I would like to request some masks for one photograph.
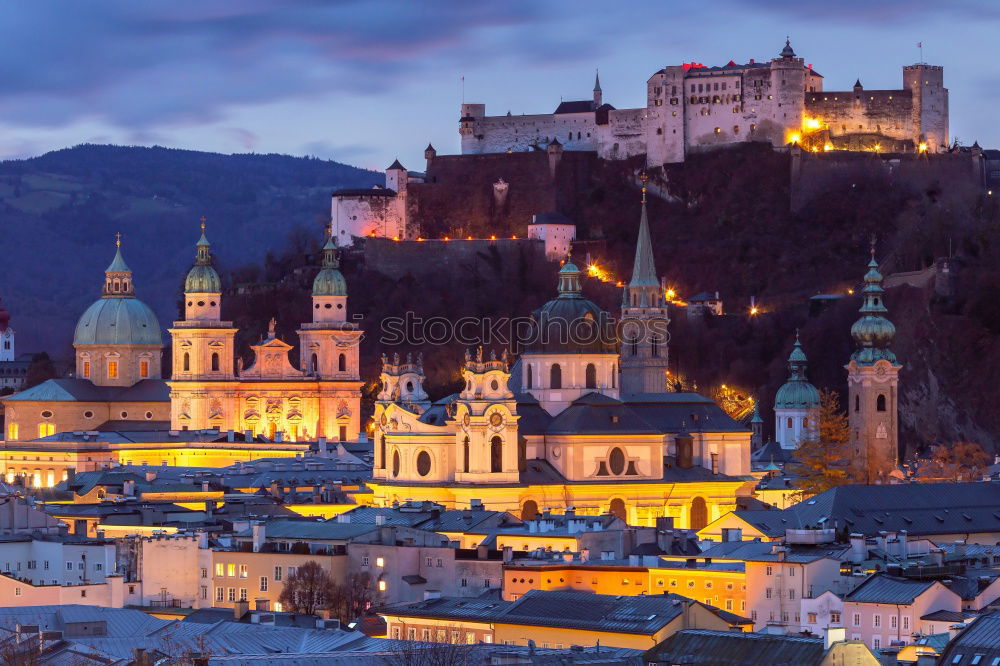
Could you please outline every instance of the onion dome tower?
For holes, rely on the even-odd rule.
[[[783,449],[795,449],[808,437],[811,424],[815,427],[816,411],[820,405],[820,393],[806,378],[807,358],[802,349],[797,332],[796,339],[788,360],[789,380],[780,387],[775,396],[774,408],[775,414],[775,439]]]
[[[554,415],[562,411],[574,400],[586,393],[597,392],[616,399],[619,397],[616,342],[608,313],[581,294],[580,270],[572,263],[568,262],[559,270],[558,295],[533,313],[529,332],[522,341],[522,391],[531,393],[550,414]]]
[[[124,261],[121,251],[121,234],[117,234],[115,257],[106,270],[101,298],[88,307],[79,320],[75,329],[73,345],[76,351],[76,372],[78,377],[88,379],[98,386],[130,386],[143,379],[158,379],[161,375],[162,338],[159,322],[150,307],[136,298],[132,271]]]
[[[196,245],[196,256],[195,263],[187,274],[185,282],[185,319],[189,321],[198,320],[215,321],[220,319],[222,290],[220,277],[212,265],[210,246],[205,233],[205,224],[202,220],[201,228],[202,232],[199,240]]]
[[[623,292],[620,332],[621,342],[621,389],[623,394],[654,394],[666,392],[666,374],[668,367],[668,329],[669,319],[662,285],[656,275],[646,207],[646,188],[642,188],[642,207],[632,277]]]
[[[846,367],[848,374],[848,413],[855,456],[867,462],[869,469],[880,470],[898,465],[898,372],[902,368],[890,346],[895,334],[895,327],[886,316],[888,311],[884,303],[884,291],[881,285],[883,279],[875,259],[875,248],[873,240],[867,274],[864,278],[862,315],[852,326],[851,333],[857,347]]]

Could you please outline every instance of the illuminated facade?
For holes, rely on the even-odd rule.
[[[362,331],[346,320],[347,286],[339,270],[332,237],[324,248],[323,268],[314,280],[312,302],[313,320],[301,328],[299,368],[293,366],[288,354],[293,347],[277,338],[273,319],[266,340],[251,346],[256,361],[237,372],[234,343],[236,331],[231,322],[221,320],[221,285],[212,266],[208,242],[203,234],[197,246],[196,261],[185,282],[185,319],[174,323],[172,330],[174,374],[169,384],[171,404],[170,422],[172,430],[231,430],[262,435],[273,441],[300,441],[323,437],[342,440],[356,440],[360,429],[360,387],[358,341]]]
[[[795,53],[788,41],[778,55],[766,61],[708,67],[694,62],[664,67],[647,79],[647,101],[645,107],[621,110],[603,102],[600,83],[595,84],[593,100],[565,101],[551,114],[487,116],[485,104],[462,103],[459,129],[462,154],[523,152],[557,141],[566,150],[595,151],[604,159],[622,159],[645,154],[649,165],[683,162],[687,154],[744,142],[765,142],[777,147],[796,142],[812,150],[880,150],[886,152],[945,152],[948,148],[948,91],[943,84],[943,67],[920,63],[903,67],[903,87],[895,90],[864,90],[859,80],[851,90],[824,91],[823,77]]]
[[[422,388],[422,363],[383,359],[382,388],[375,410],[375,462],[372,481],[373,503],[382,506],[414,499],[435,501],[451,509],[478,505],[532,519],[539,511],[575,509],[579,515],[593,515],[611,512],[636,525],[654,525],[658,517],[672,517],[676,527],[702,527],[735,507],[737,494],[750,494],[750,432],[727,416],[714,402],[698,394],[650,391],[622,394],[618,341],[607,314],[581,294],[579,270],[569,262],[559,272],[558,295],[533,314],[534,327],[517,362],[511,366],[505,355],[467,354],[462,374],[466,384],[461,392],[429,405]]]

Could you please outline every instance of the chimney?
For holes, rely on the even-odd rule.
[[[850,540],[850,562],[857,564],[863,562],[867,557],[867,549],[864,535],[856,533],[852,533],[849,538]]]
[[[964,540],[954,540],[954,550],[956,558],[960,560],[964,559],[966,556],[966,544]]]
[[[505,563],[508,563],[512,561],[512,553],[513,551],[511,546],[505,546],[503,549],[502,561]]]
[[[226,436],[227,438],[227,442],[232,443],[235,441],[235,434],[234,430],[230,429],[229,429]]]
[[[943,566],[944,562],[944,553],[942,549],[938,548],[932,548],[929,552],[931,560],[933,566]]]
[[[834,643],[842,642],[846,641],[846,628],[842,627],[826,627],[824,630],[824,650],[828,652]]]
[[[202,492],[209,492],[209,481],[205,480],[203,482],[202,480],[201,488]]]
[[[385,524],[385,520],[386,516],[380,513],[381,514],[376,514],[375,519],[375,526],[381,526]],[[349,523],[349,516],[348,521]]]
[[[197,532],[198,544],[198,549],[208,549],[208,533],[202,530]]]
[[[260,552],[263,545],[264,545],[266,536],[266,525],[262,522],[255,522],[252,526],[252,548],[254,553]]]
[[[135,483],[133,479],[128,479],[123,482],[122,494],[127,497],[135,497]]]
[[[900,550],[900,555],[903,559],[908,557],[908,530],[901,530],[899,534]]]
[[[245,430],[244,433],[244,441],[246,442],[250,442],[254,440],[253,431],[251,430]]]
[[[718,462],[719,454],[717,453],[711,453],[711,473],[716,476],[719,472],[718,466]]]
[[[238,621],[246,614],[249,612],[249,601],[236,601],[233,608],[234,614],[234,619]]]

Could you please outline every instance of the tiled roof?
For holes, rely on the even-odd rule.
[[[797,636],[687,629],[676,633],[646,653],[644,661],[650,663],[725,666],[743,666],[749,664],[794,664],[798,666],[819,665],[823,660],[825,652],[823,639]]]
[[[923,581],[896,577],[883,574],[873,574],[864,582],[844,597],[845,601],[861,603],[892,604],[911,604],[915,599],[935,585],[936,581]]]
[[[284,519],[268,520],[265,525],[265,532],[266,538],[272,538],[328,540],[348,540],[357,536],[371,532],[377,529],[374,523],[341,523],[334,520],[322,522],[306,520]],[[247,530],[234,535],[240,537],[252,537],[252,530]]]

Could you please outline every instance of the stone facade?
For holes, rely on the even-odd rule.
[[[461,106],[460,131],[462,154],[519,152],[539,149],[557,140],[568,151],[595,151],[604,159],[620,159],[645,154],[649,166],[682,162],[688,153],[746,141],[770,142],[775,147],[801,143],[815,150],[873,150],[903,152],[941,152],[948,147],[948,92],[943,85],[943,67],[920,64],[904,67],[902,89],[889,91],[864,91],[859,83],[852,91],[825,92],[822,77],[786,44],[784,50],[770,61],[709,67],[695,63],[664,67],[647,80],[647,104],[641,109],[618,109],[600,102],[599,89],[593,101],[563,102],[553,114],[487,116],[484,104],[468,103]]]
[[[407,205],[408,185],[413,182],[423,182],[423,175],[409,172],[396,161],[386,171],[386,187],[377,186],[369,189],[349,189],[334,191],[331,204],[331,219],[337,244],[341,247],[351,246],[357,237],[409,238],[411,230],[407,222]]]

